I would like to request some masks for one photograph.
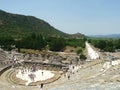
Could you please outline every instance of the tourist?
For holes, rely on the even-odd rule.
[[[70,80],[70,75],[68,75],[68,80]]]
[[[42,77],[43,75],[43,70],[42,72]]]
[[[43,90],[43,83],[41,83],[39,90]]]
[[[29,74],[30,79],[34,82],[34,77],[35,79],[36,75],[31,73],[32,74]]]
[[[41,88],[43,88],[43,83],[41,83]]]
[[[70,79],[70,72],[67,72],[67,77],[69,81]]]
[[[76,66],[72,66],[73,71],[75,67]]]
[[[33,73],[34,71],[35,73],[36,69],[35,64],[31,67]]]

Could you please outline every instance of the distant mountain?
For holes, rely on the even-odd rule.
[[[89,37],[93,37],[102,38],[120,38],[120,34],[111,34],[109,35],[92,35]]]
[[[80,38],[85,37],[85,35],[80,33],[74,33],[76,34],[71,34],[71,37],[74,38]]]
[[[70,38],[74,36],[69,34],[68,34],[61,31],[57,29],[56,29],[48,23],[43,20],[37,18],[33,16],[27,16],[23,15],[13,14],[0,10],[0,36],[3,35],[12,35],[14,37],[22,37],[28,35],[32,33],[39,33],[43,35],[44,36],[50,37],[48,36],[56,37],[63,37]],[[82,33],[81,35],[79,34],[80,36],[78,37],[83,37]]]

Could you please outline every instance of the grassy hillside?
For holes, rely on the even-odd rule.
[[[12,35],[14,37],[22,37],[30,34],[34,32],[35,33],[40,33],[44,36],[51,36],[66,37],[70,37],[70,35],[60,31],[56,29],[46,22],[42,20],[32,16],[28,16],[15,14],[8,13],[4,11],[0,10],[0,36],[3,35]]]

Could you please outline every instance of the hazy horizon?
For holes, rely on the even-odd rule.
[[[54,0],[50,1],[51,0],[35,0],[37,1],[29,0],[19,0],[21,1],[15,0],[1,0],[0,3],[0,9],[10,13],[11,13],[34,16],[47,22],[52,26],[59,30],[64,32],[66,33],[73,34],[78,32],[87,35],[101,35],[116,34],[120,33],[120,25],[119,27],[120,21],[120,11],[119,13],[120,7],[120,1],[118,0],[75,0],[62,0],[58,1]]]

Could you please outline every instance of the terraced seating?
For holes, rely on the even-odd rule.
[[[5,53],[2,51],[0,51],[0,61],[6,60],[6,56],[7,57]]]

